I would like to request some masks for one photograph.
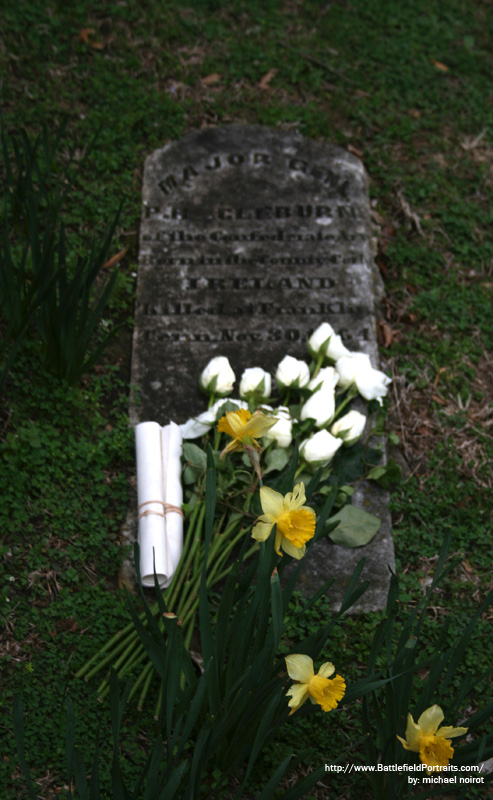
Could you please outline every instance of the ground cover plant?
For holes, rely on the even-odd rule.
[[[489,518],[492,440],[491,244],[492,20],[488,2],[338,2],[191,2],[20,4],[8,0],[3,4],[2,101],[5,132],[35,138],[45,125],[53,132],[67,119],[60,150],[60,173],[73,155],[80,162],[98,130],[98,138],[67,194],[63,221],[74,257],[83,254],[92,233],[101,238],[125,200],[109,257],[126,250],[105,320],[110,326],[131,319],[143,157],[153,149],[200,125],[242,122],[289,127],[350,149],[362,158],[370,177],[379,266],[387,288],[379,328],[383,366],[394,379],[387,425],[401,440],[393,455],[402,465],[404,478],[391,495],[402,613],[417,606],[431,580],[444,536],[451,533],[451,552],[461,560],[436,589],[420,635],[431,652],[447,619],[450,641],[459,636],[486,597],[490,576],[491,526]],[[125,421],[131,320],[77,386],[71,387],[44,369],[39,342],[28,329],[11,365],[1,401],[2,467],[0,603],[2,615],[3,746],[0,781],[6,800],[27,796],[15,752],[10,711],[14,694],[23,693],[26,756],[39,797],[65,797],[65,697],[72,700],[78,741],[90,753],[99,720],[101,742],[110,740],[109,712],[97,702],[93,685],[73,680],[73,672],[128,621],[128,607],[119,586],[120,528],[126,510],[128,481],[133,473],[132,436]],[[253,797],[303,735],[307,750],[291,768],[294,781],[336,757],[366,763],[358,721],[344,705],[336,720],[301,717],[266,750],[250,779]],[[330,650],[337,646],[347,684],[363,675],[372,639],[384,615],[379,613],[348,620],[331,634]],[[124,781],[131,781],[143,764],[158,730],[150,709],[139,714],[129,703],[120,753]],[[492,615],[484,609],[449,690],[460,691],[467,671],[477,678],[492,662],[487,647]],[[333,774],[308,791],[311,797],[373,796],[366,778]],[[327,613],[323,600],[303,615],[293,613],[293,635],[313,633]],[[484,705],[489,683],[477,685],[469,699],[471,715]],[[294,597],[292,609],[302,608],[303,599]],[[427,681],[424,667],[417,681]]]

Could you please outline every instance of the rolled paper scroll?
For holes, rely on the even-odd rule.
[[[140,564],[141,582],[144,587],[154,586],[154,569],[160,586],[163,589],[174,570],[169,556],[165,532],[165,506],[161,436],[161,428],[157,422],[142,422],[135,427],[136,445],[138,509],[139,516],[138,527],[138,538],[140,549]]]
[[[175,422],[171,422],[161,430],[161,443],[163,470],[163,478],[165,509],[165,527],[168,557],[171,570],[165,583],[164,588],[169,585],[180,560],[183,548],[183,514],[181,507],[183,500],[181,478],[182,433],[180,427]]]

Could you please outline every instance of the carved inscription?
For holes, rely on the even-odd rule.
[[[188,163],[161,178],[158,183],[159,188],[164,195],[172,195],[178,188],[186,189],[191,187],[194,179],[205,173],[215,172],[220,174],[233,168],[243,167],[247,166],[253,169],[260,167],[270,168],[272,172],[276,168],[287,175],[294,176],[301,175],[321,183],[336,192],[338,196],[346,199],[349,187],[349,181],[336,172],[313,161],[277,153],[247,152],[232,152],[228,153],[217,153],[209,156],[207,160],[198,160],[194,164]]]
[[[176,419],[195,413],[201,402],[196,392],[196,376],[211,357],[221,354],[229,357],[236,373],[257,364],[271,370],[287,354],[306,357],[306,339],[321,322],[330,321],[351,349],[371,352],[375,345],[372,268],[369,247],[369,215],[366,176],[358,159],[334,147],[304,139],[296,134],[254,127],[235,126],[219,129],[207,129],[154,153],[146,162],[144,183],[134,346],[138,361],[133,374],[141,389],[143,417],[147,408],[168,407],[162,391],[173,394],[173,385],[182,399]],[[154,376],[152,381],[142,377],[147,371]]]

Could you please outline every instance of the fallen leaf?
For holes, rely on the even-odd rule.
[[[486,133],[486,128],[475,137],[466,137],[461,143],[461,147],[466,150],[470,150],[476,148],[481,141],[484,137]]]
[[[207,86],[213,85],[218,83],[221,81],[222,75],[218,73],[213,73],[201,79],[203,80],[201,81]]]
[[[99,50],[103,50],[104,48],[104,44],[101,42],[94,42],[92,43],[91,44],[91,48],[94,49]]]
[[[84,43],[87,44],[89,43],[89,38],[90,36],[95,34],[95,30],[90,28],[84,28],[80,30],[79,35],[79,40]]]
[[[103,266],[105,267],[103,268],[110,268],[114,266],[116,264],[124,257],[127,252],[129,248],[128,245],[125,249],[119,252],[108,260]]]
[[[433,401],[439,404],[443,405],[447,405],[446,401],[442,398],[436,395],[432,395],[431,397]]]
[[[444,367],[440,367],[436,376],[433,383],[433,386],[436,388],[441,377],[442,373],[446,371],[446,368]]]
[[[351,153],[358,157],[360,160],[364,160],[364,156],[363,152],[354,146],[350,144],[347,145],[347,150]]]
[[[260,89],[264,90],[268,89],[270,82],[279,70],[275,68],[271,68],[263,77],[260,81],[258,85]]]
[[[432,59],[431,62],[435,67],[441,71],[445,72],[449,71],[449,70],[448,66],[441,62]]]
[[[393,339],[393,332],[389,325],[385,321],[379,320],[377,324],[377,334],[378,342],[381,346],[385,347],[389,347],[392,343]]]

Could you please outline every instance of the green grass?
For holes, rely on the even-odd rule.
[[[468,569],[454,572],[447,580],[426,629],[431,645],[440,615],[451,616],[458,631],[485,595],[490,572],[491,531],[488,522],[491,440],[487,354],[491,349],[491,196],[493,21],[489,4],[480,0],[436,0],[351,2],[211,0],[124,2],[27,4],[6,0],[3,7],[4,45],[0,52],[4,124],[11,133],[25,128],[31,135],[68,118],[64,159],[75,146],[82,152],[98,130],[97,144],[68,196],[65,223],[75,252],[82,250],[89,234],[101,234],[125,199],[113,252],[128,246],[110,315],[131,319],[143,160],[152,150],[200,125],[240,122],[293,127],[305,135],[361,150],[371,181],[371,198],[390,233],[384,258],[388,316],[394,342],[386,352],[410,389],[399,383],[414,423],[421,414],[431,433],[420,441],[415,430],[404,452],[413,475],[393,492],[394,532],[403,606],[417,600],[446,530],[453,530],[452,550],[463,555]],[[110,349],[105,363],[72,389],[40,371],[36,345],[27,341],[14,366],[1,404],[2,467],[0,608],[7,625],[3,665],[5,732],[13,693],[23,691],[26,714],[26,747],[35,777],[44,778],[44,797],[63,787],[63,693],[69,693],[77,709],[76,732],[90,752],[96,723],[105,713],[94,698],[94,686],[70,680],[74,670],[129,619],[118,583],[120,556],[119,529],[126,513],[128,480],[133,470],[132,442],[125,415],[128,390],[125,349]],[[361,758],[358,723],[348,709],[331,716],[295,719],[284,739],[271,745],[257,787],[304,734],[309,752],[301,759],[300,770],[350,751],[346,760]],[[364,619],[348,620],[333,643],[348,677],[358,678],[379,614],[367,614]],[[149,712],[129,716],[129,774],[142,757],[154,727]],[[9,733],[0,778],[6,800],[13,800],[23,792]],[[482,648],[466,654],[464,665],[480,673],[491,660],[486,650],[487,620],[478,628]],[[311,618],[298,621],[299,631],[329,613],[322,603]],[[405,214],[402,197],[419,218],[422,234]],[[333,777],[335,795],[348,791],[349,782]],[[278,69],[265,91],[257,84],[272,68]],[[200,80],[215,72],[222,77],[208,88]],[[365,797],[366,783],[362,777],[350,785]],[[389,423],[400,434],[400,419],[394,408]],[[120,371],[109,365],[123,358]]]

